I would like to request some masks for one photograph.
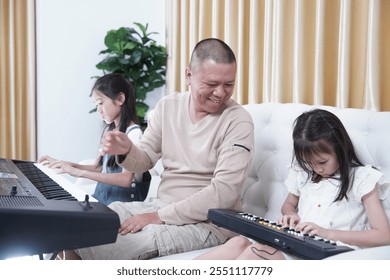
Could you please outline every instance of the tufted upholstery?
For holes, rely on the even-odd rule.
[[[377,112],[361,109],[339,109],[334,107],[318,106],[312,106],[301,104],[261,103],[244,106],[250,113],[253,119],[255,127],[255,151],[242,194],[243,207],[245,211],[273,220],[280,216],[280,208],[287,194],[284,181],[288,174],[292,158],[292,129],[294,120],[303,112],[315,108],[323,108],[336,114],[344,124],[356,148],[358,155],[364,163],[370,164],[376,167],[384,173],[386,178],[390,181],[390,112]],[[380,250],[372,249],[365,254],[361,254],[362,258],[381,258],[390,259],[390,246]],[[164,257],[161,259],[190,259],[206,250],[201,250]],[[358,252],[354,254],[346,254],[346,258],[350,259],[359,258]],[[160,179],[155,177],[153,183],[157,186]],[[342,258],[343,253],[333,258]],[[160,165],[156,174],[162,170]]]

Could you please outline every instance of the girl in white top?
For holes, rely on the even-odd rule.
[[[293,132],[294,150],[294,163],[286,182],[289,193],[281,209],[283,216],[276,222],[305,234],[314,235],[346,245],[356,249],[367,247],[381,246],[390,244],[390,236],[389,217],[385,214],[390,208],[390,184],[383,179],[382,173],[370,166],[364,166],[356,155],[352,142],[342,123],[335,115],[328,111],[319,109],[303,113],[296,120]],[[296,258],[269,246],[257,243],[253,243],[244,237],[238,236],[213,250],[202,255],[197,259],[289,259]]]

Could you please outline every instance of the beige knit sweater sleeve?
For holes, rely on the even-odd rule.
[[[208,209],[213,208],[228,208],[241,209],[240,196],[245,177],[253,152],[253,144],[254,140],[252,119],[248,113],[242,106],[231,100],[225,110],[220,114],[211,114],[194,125],[190,120],[188,113],[189,93],[176,94],[163,98],[156,107],[142,139],[139,145],[132,148],[122,163],[123,167],[134,172],[142,172],[153,166],[160,157],[164,167],[158,192],[158,198],[169,204],[158,211],[159,216],[165,223],[179,225],[206,221]]]

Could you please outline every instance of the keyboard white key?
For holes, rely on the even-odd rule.
[[[84,201],[87,194],[86,192],[81,189],[73,183],[67,179],[66,180],[65,174],[58,173],[57,170],[48,167],[38,163],[33,164],[48,176],[55,182],[79,201]],[[89,201],[94,202],[98,201],[95,198],[90,195],[89,196]]]

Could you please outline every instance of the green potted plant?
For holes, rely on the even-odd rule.
[[[98,54],[105,54],[105,58],[96,65],[98,69],[103,70],[103,74],[112,73],[120,73],[130,80],[135,87],[137,106],[137,115],[141,123],[145,126],[145,115],[149,107],[144,101],[148,92],[150,92],[157,88],[159,88],[165,84],[166,64],[166,47],[157,44],[155,40],[150,37],[153,34],[157,34],[157,32],[148,32],[148,24],[144,25],[134,22],[134,25],[138,26],[139,31],[133,28],[127,27],[122,27],[118,29],[108,31],[105,37],[104,42],[107,48]]]

